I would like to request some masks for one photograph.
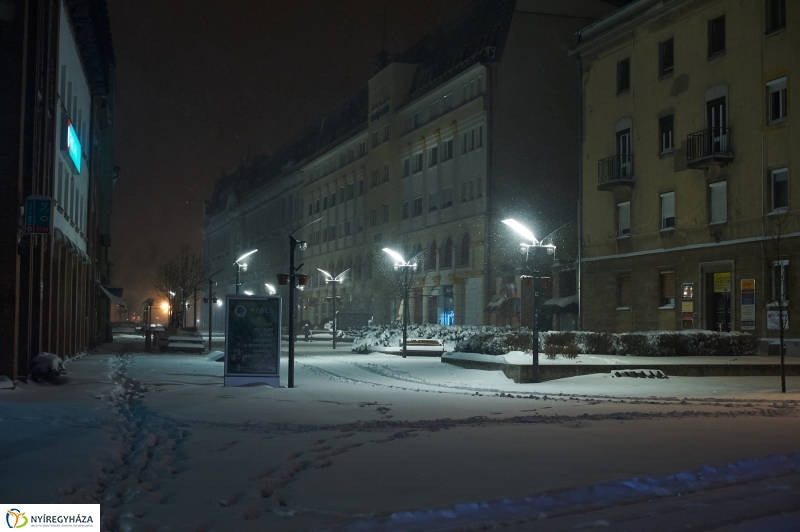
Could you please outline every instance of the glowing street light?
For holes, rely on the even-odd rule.
[[[326,276],[325,282],[332,284],[332,294],[331,298],[333,306],[333,336],[332,345],[334,350],[336,347],[337,315],[336,308],[336,302],[338,297],[336,294],[338,284],[343,282],[345,273],[350,270],[349,268],[343,271],[336,276],[335,277],[327,271],[317,268],[322,273]]]
[[[268,295],[275,295],[276,293],[276,288],[272,285],[268,283],[264,283],[267,290]]]
[[[417,265],[416,259],[424,252],[420,252],[407,262],[400,253],[388,248],[383,248],[383,251],[389,255],[394,261],[394,267],[395,271],[403,269],[403,321],[402,354],[404,359],[407,354],[407,345],[408,303],[409,290],[408,281],[409,271],[417,271]]]
[[[240,256],[234,263],[236,267],[236,294],[239,294],[241,284],[240,279],[240,271],[247,271],[247,262],[242,261],[259,250],[254,249],[247,252]]]
[[[253,292],[248,290],[245,290],[243,293],[248,296],[252,296],[253,294]]]
[[[533,233],[524,225],[513,219],[506,219],[501,221],[511,228],[519,235],[529,241],[521,243],[522,250],[526,252],[526,259],[530,256],[531,248],[533,248],[533,283],[534,289],[532,339],[532,364],[533,378],[534,382],[539,382],[538,315],[538,292],[541,280],[537,276],[538,274],[536,256],[536,250],[540,248],[545,248],[550,256],[555,253],[556,246],[552,244],[545,244],[541,241],[536,239]]]

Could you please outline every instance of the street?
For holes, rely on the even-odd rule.
[[[800,473],[798,406],[800,378],[790,377],[787,394],[776,393],[778,382],[773,377],[639,379],[592,375],[537,384],[515,384],[498,371],[467,370],[439,362],[439,358],[352,354],[345,346],[297,343],[296,388],[222,387],[223,364],[199,355],[142,353],[142,337],[121,336],[95,353],[68,363],[63,384],[25,384],[14,390],[0,390],[2,468],[8,481],[0,486],[0,500],[30,502],[101,502],[104,530],[442,530],[496,527],[505,530],[557,530],[600,527],[610,530],[796,530],[800,521]],[[285,356],[282,362],[282,385],[287,371]]]

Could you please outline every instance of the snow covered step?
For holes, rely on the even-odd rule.
[[[610,372],[613,379],[614,378],[624,377],[645,378],[651,378],[664,379],[668,378],[666,374],[663,371],[655,369],[626,369],[624,370],[615,370]]]

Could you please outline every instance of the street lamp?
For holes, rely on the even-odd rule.
[[[395,271],[403,269],[403,318],[402,357],[405,358],[407,354],[407,345],[408,299],[409,291],[408,280],[409,270],[413,271],[417,271],[417,264],[416,260],[423,252],[418,253],[410,261],[406,261],[404,257],[399,253],[388,248],[382,250],[395,260],[394,267]]]
[[[276,294],[276,290],[274,286],[268,283],[264,283],[267,290],[268,295],[270,295],[271,296]]]
[[[213,322],[212,315],[213,317],[212,310],[213,312],[212,304],[216,301],[221,304],[221,300],[218,300],[214,295],[212,291],[213,289],[213,285],[217,285],[215,281],[211,278],[225,270],[221,269],[208,276],[209,287],[207,300],[208,306],[208,325],[209,329],[208,334],[208,349],[211,353],[212,337],[212,328]]]
[[[245,271],[247,270],[247,263],[242,261],[259,250],[253,249],[239,257],[234,263],[236,267],[236,283],[235,287],[236,291],[236,294],[239,294],[241,284],[240,279],[240,273],[242,270]]]
[[[289,234],[290,254],[289,260],[290,274],[278,274],[280,284],[289,284],[289,316],[288,375],[288,388],[294,388],[294,349],[295,345],[294,328],[294,323],[295,311],[294,304],[295,290],[297,282],[296,279],[300,279],[303,285],[307,282],[308,276],[304,274],[298,274],[295,272],[303,266],[303,264],[295,268],[295,252],[297,247],[304,251],[307,247],[307,242],[297,240],[293,235],[298,231],[314,223],[321,221],[322,216],[305,224]]]
[[[332,284],[332,294],[331,298],[333,305],[333,336],[332,345],[334,350],[336,347],[336,341],[337,321],[336,317],[337,285],[343,281],[344,275],[349,269],[344,270],[335,277],[326,271],[319,268],[316,268],[326,276],[325,282]]]
[[[556,246],[552,244],[543,244],[543,241],[537,240],[532,232],[525,226],[513,219],[506,219],[501,221],[511,228],[519,235],[530,242],[521,242],[521,249],[526,252],[526,261],[529,256],[533,247],[533,288],[534,292],[533,307],[532,360],[533,382],[539,382],[539,369],[538,324],[538,291],[540,282],[537,278],[537,272],[536,249],[541,248],[547,249],[547,253],[551,255],[555,253]]]

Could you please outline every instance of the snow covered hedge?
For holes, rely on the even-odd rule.
[[[446,326],[434,324],[408,324],[408,338],[439,339],[446,343],[455,344],[456,351],[483,353],[497,355],[502,354],[515,350],[523,350],[526,344],[530,352],[530,331],[526,329],[517,329],[487,326]],[[370,351],[377,347],[399,346],[402,335],[402,325],[393,323],[388,325],[374,325],[348,331],[348,336],[355,338],[351,350],[362,354]]]
[[[548,345],[562,345],[575,344],[581,354],[608,354],[657,357],[696,356],[750,356],[756,354],[759,339],[748,333],[733,332],[728,333],[700,330],[685,330],[683,331],[654,331],[618,334],[577,331],[548,331],[540,334],[539,343],[540,351]]]
[[[604,354],[658,357],[693,356],[747,356],[756,354],[758,339],[749,333],[722,333],[700,330],[680,331],[657,331],[615,334],[580,331],[553,331],[541,332],[539,336],[539,351],[545,353],[548,346],[576,346],[579,353],[588,354]],[[446,326],[430,324],[408,324],[408,334],[409,338],[435,338],[454,345],[454,351],[461,352],[501,355],[513,351],[531,352],[531,331],[526,328],[519,328],[484,326]],[[351,349],[359,353],[367,353],[377,347],[398,346],[402,337],[402,326],[397,324],[371,326],[349,330],[348,335],[356,338]]]
[[[39,382],[51,382],[55,380],[60,376],[66,373],[64,363],[60,357],[52,353],[43,352],[35,356],[31,361],[31,376],[34,381]]]

